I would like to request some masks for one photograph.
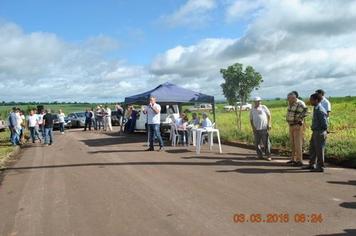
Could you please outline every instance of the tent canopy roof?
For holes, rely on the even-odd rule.
[[[189,90],[168,82],[162,84],[151,90],[144,93],[139,94],[125,98],[125,104],[136,104],[138,105],[147,104],[148,99],[152,96],[154,96],[157,98],[157,102],[164,103],[214,103],[214,96],[211,96]]]

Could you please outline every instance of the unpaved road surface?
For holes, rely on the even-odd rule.
[[[116,132],[109,134],[72,130],[63,135],[56,134],[54,146],[44,147],[39,144],[31,145],[24,148],[17,163],[2,172],[3,179],[0,185],[0,236],[24,236],[81,235],[85,236],[128,235],[223,235],[356,235],[356,169],[330,168],[324,173],[311,173],[284,165],[285,159],[277,157],[275,161],[269,162],[255,159],[254,152],[236,147],[223,146],[224,154],[216,154],[217,147],[211,152],[204,146],[200,156],[195,155],[194,148],[170,147],[164,152],[145,152],[145,135],[119,136]],[[273,214],[288,214],[289,222],[268,223]],[[234,214],[245,215],[245,222],[234,223]],[[322,217],[313,223],[315,216]],[[303,222],[301,214],[306,217]]]

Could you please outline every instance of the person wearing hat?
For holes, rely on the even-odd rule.
[[[258,158],[263,158],[263,151],[261,147],[261,143],[264,147],[264,153],[266,157],[267,160],[272,160],[271,158],[271,154],[270,150],[271,146],[269,136],[269,131],[271,128],[271,113],[268,108],[264,105],[261,104],[261,97],[255,97],[254,100],[254,105],[250,112],[250,121],[254,136],[255,145]]]

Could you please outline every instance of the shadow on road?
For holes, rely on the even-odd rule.
[[[107,150],[91,151],[87,152],[90,154],[110,153],[129,153],[133,152],[131,153],[138,152],[136,153],[141,152],[145,152],[145,149],[139,150],[135,149],[137,150]]]
[[[350,181],[345,182],[347,181],[327,181],[327,183],[333,184],[348,185],[355,185],[356,187],[356,180],[348,180]]]
[[[121,137],[105,138],[93,139],[81,140],[81,142],[82,142],[88,146],[93,147],[107,146],[114,145],[124,144],[141,143],[145,141],[143,138],[141,139],[136,136],[135,137],[125,136],[119,136]]]
[[[356,180],[350,180],[348,181],[327,181],[327,183],[334,184],[347,185],[356,186]],[[341,207],[351,209],[356,209],[356,202],[344,202],[340,204]],[[356,233],[354,234],[355,236],[356,234]],[[354,197],[356,197],[355,195]]]
[[[327,234],[315,235],[318,236],[355,236],[356,234],[356,229],[346,229],[345,228],[344,233],[332,234]]]
[[[221,170],[215,171],[219,173],[224,173],[235,172],[245,174],[261,174],[278,173],[282,174],[285,173],[310,173],[310,171],[306,170],[296,169],[298,168],[277,169],[272,169],[254,168],[239,168],[241,169],[229,170]]]
[[[192,152],[192,151],[185,148],[186,149],[174,149],[166,150],[167,153],[174,154],[188,153]]]
[[[13,167],[9,167],[4,169],[5,171],[34,170],[38,169],[61,168],[88,167],[93,166],[146,166],[144,165],[153,166],[224,166],[228,167],[229,166],[233,167],[240,166],[250,166],[254,167],[258,166],[265,167],[275,167],[274,169],[254,168],[250,168],[231,170],[220,170],[215,172],[221,173],[228,172],[237,172],[241,173],[250,174],[257,173],[255,174],[266,173],[305,173],[305,171],[298,169],[286,168],[277,168],[280,167],[286,167],[279,163],[264,162],[248,161],[240,161],[230,160],[226,160],[220,160],[213,162],[194,162],[178,161],[180,162],[172,161],[167,161],[161,162],[157,161],[137,162],[117,162],[81,163],[75,164],[53,165],[35,166]]]

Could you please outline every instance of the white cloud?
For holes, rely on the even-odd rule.
[[[188,1],[177,10],[171,14],[162,17],[162,19],[168,26],[173,27],[182,26],[195,27],[199,27],[205,25],[209,19],[209,12],[216,7],[216,0],[186,0]]]
[[[24,100],[51,101],[55,100],[64,101],[99,101],[103,100],[108,101],[120,100],[133,92],[145,88],[146,71],[142,66],[130,65],[121,61],[105,59],[105,52],[110,51],[118,47],[117,41],[111,38],[101,35],[89,39],[81,43],[75,44],[68,43],[59,38],[54,34],[42,32],[36,32],[28,34],[24,33],[20,27],[15,24],[6,22],[0,22],[0,78],[1,90],[0,99],[8,101],[13,100]]]
[[[249,20],[258,15],[263,8],[263,4],[262,0],[254,0],[256,1],[250,0],[236,0],[229,4],[226,10],[226,19],[228,22],[232,22],[238,20]]]
[[[183,83],[198,83],[203,91],[208,91],[216,95],[221,95],[219,68],[227,66],[235,62],[251,65],[261,72],[265,81],[259,91],[260,95],[270,97],[282,97],[290,90],[299,90],[302,94],[306,95],[321,87],[325,89],[329,95],[346,95],[355,94],[356,88],[356,59],[355,55],[356,49],[356,24],[356,2],[351,0],[333,1],[314,0],[310,1],[294,0],[286,1],[268,0],[259,2],[259,8],[240,0],[237,8],[232,6],[226,9],[228,15],[241,17],[255,8],[259,12],[252,20],[242,38],[228,39],[213,39],[203,40],[194,45],[185,47],[179,46],[169,50],[156,58],[151,66],[151,72],[158,76],[174,76],[174,80]],[[249,6],[242,7],[241,2]]]

